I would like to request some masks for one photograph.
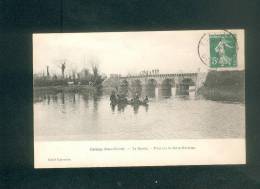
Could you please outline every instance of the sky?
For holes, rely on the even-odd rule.
[[[67,66],[65,71],[69,72],[70,70],[80,71],[83,67],[91,69],[91,64],[97,64],[101,73],[110,74],[114,74],[118,73],[122,75],[131,74],[136,74],[143,70],[148,70],[159,69],[161,73],[197,72],[199,70],[207,70],[207,67],[201,61],[198,54],[198,43],[205,31],[161,31],[139,32],[113,32],[81,33],[67,33],[37,34],[33,34],[33,65],[34,73],[43,73],[48,65],[51,74],[60,74],[60,64],[65,61]],[[207,52],[208,48],[207,46],[205,51]]]

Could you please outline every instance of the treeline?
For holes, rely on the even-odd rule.
[[[66,76],[59,76],[47,74],[46,76],[42,75],[34,75],[33,79],[35,88],[36,87],[56,86],[76,85],[90,85],[96,87],[100,87],[102,86],[102,82],[106,79],[106,76],[100,74],[99,70],[97,66],[92,66],[92,72],[88,72],[90,71],[87,69],[82,69],[81,72],[77,73],[73,72],[72,74],[65,77]]]
[[[206,80],[203,86],[199,89],[198,93],[202,95],[207,99],[219,101],[229,101],[244,102],[245,100],[245,72],[243,71],[212,71],[208,73]]]

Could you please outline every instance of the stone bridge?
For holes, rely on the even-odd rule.
[[[172,89],[172,88],[176,88],[176,94],[188,94],[189,92],[189,88],[190,86],[194,86],[196,85],[197,77],[198,73],[176,73],[174,74],[157,74],[135,75],[131,75],[119,78],[120,80],[120,87],[121,91],[126,91],[124,90],[129,89],[133,92],[135,93],[139,93],[142,91],[147,90],[154,91],[157,87],[159,91],[168,91]]]

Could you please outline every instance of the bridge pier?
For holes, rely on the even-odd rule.
[[[181,84],[177,84],[176,87],[176,95],[189,95],[189,85],[180,83]]]
[[[158,85],[158,96],[167,97],[168,97],[172,96],[172,86],[170,86]]]
[[[197,77],[197,73],[180,73],[182,74],[176,73],[178,74],[165,74],[143,75],[137,75],[122,77],[120,78],[121,82],[124,82],[128,84],[128,88],[124,90],[119,90],[121,91],[128,91],[127,94],[131,95],[131,96],[136,94],[136,93],[141,96],[146,96],[146,95],[151,97],[160,96],[184,95],[189,95],[189,86],[193,86],[196,85]],[[125,88],[121,86],[120,84],[120,88]],[[126,94],[126,92],[125,93],[122,94]]]

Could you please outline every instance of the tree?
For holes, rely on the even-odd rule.
[[[62,63],[61,69],[62,73],[62,77],[64,78],[64,74],[66,66],[65,63],[66,62]]]

